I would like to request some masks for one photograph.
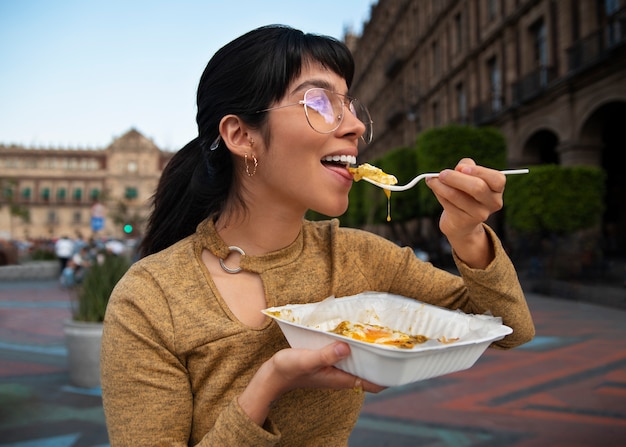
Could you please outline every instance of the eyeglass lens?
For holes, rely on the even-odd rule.
[[[321,88],[314,88],[309,90],[305,93],[304,102],[306,115],[310,125],[315,130],[322,133],[330,133],[337,129],[343,120],[344,106],[344,96],[335,93]],[[367,144],[372,140],[372,131],[371,118],[366,108],[356,99],[348,98],[350,102],[346,106],[365,126],[365,131],[362,137]]]

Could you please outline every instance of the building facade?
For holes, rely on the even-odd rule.
[[[622,173],[618,161],[626,150],[626,135],[621,128],[626,122],[626,0],[380,0],[374,4],[361,36],[348,36],[346,41],[354,52],[357,73],[350,92],[369,106],[374,121],[375,140],[360,151],[362,161],[377,158],[390,150],[413,145],[420,131],[453,123],[498,127],[506,136],[509,167],[523,167],[551,163],[567,166],[588,165],[603,167],[607,174],[606,212],[603,225],[615,240],[621,253],[626,253],[626,177]]]
[[[161,172],[173,153],[160,150],[152,141],[132,128],[104,149],[93,150],[83,149],[36,149],[13,145],[0,145],[0,179],[3,189],[1,197],[0,218],[0,238],[23,240],[34,238],[52,239],[65,235],[71,238],[89,238],[93,236],[108,238],[119,238],[139,235],[149,211],[150,199],[157,185]],[[30,219],[21,219],[17,209],[26,211]]]

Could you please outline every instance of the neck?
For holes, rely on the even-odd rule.
[[[247,255],[261,255],[284,248],[294,242],[301,231],[303,220],[303,215],[287,216],[271,209],[262,211],[251,208],[244,213],[229,213],[220,217],[216,223],[217,232],[227,244],[236,246],[244,250]]]

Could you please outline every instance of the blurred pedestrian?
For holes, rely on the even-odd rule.
[[[63,271],[67,265],[69,259],[71,259],[75,252],[75,245],[73,241],[68,237],[64,235],[56,241],[55,246],[55,256],[59,259],[61,271]]]
[[[89,246],[83,246],[73,255],[72,260],[75,265],[74,272],[75,281],[80,284],[89,267],[91,266],[92,262],[89,251]]]
[[[72,288],[76,283],[76,265],[71,257],[67,262],[64,268],[62,269],[59,281],[62,286],[68,288]]]

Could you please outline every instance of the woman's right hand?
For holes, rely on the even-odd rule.
[[[341,342],[336,342],[317,350],[299,349],[286,349],[279,351],[269,360],[262,365],[239,398],[239,403],[242,408],[257,424],[262,425],[267,417],[271,404],[287,391],[298,388],[357,389],[375,393],[382,391],[384,387],[359,379],[353,375],[337,369],[333,365],[350,355],[350,348],[348,344]]]

